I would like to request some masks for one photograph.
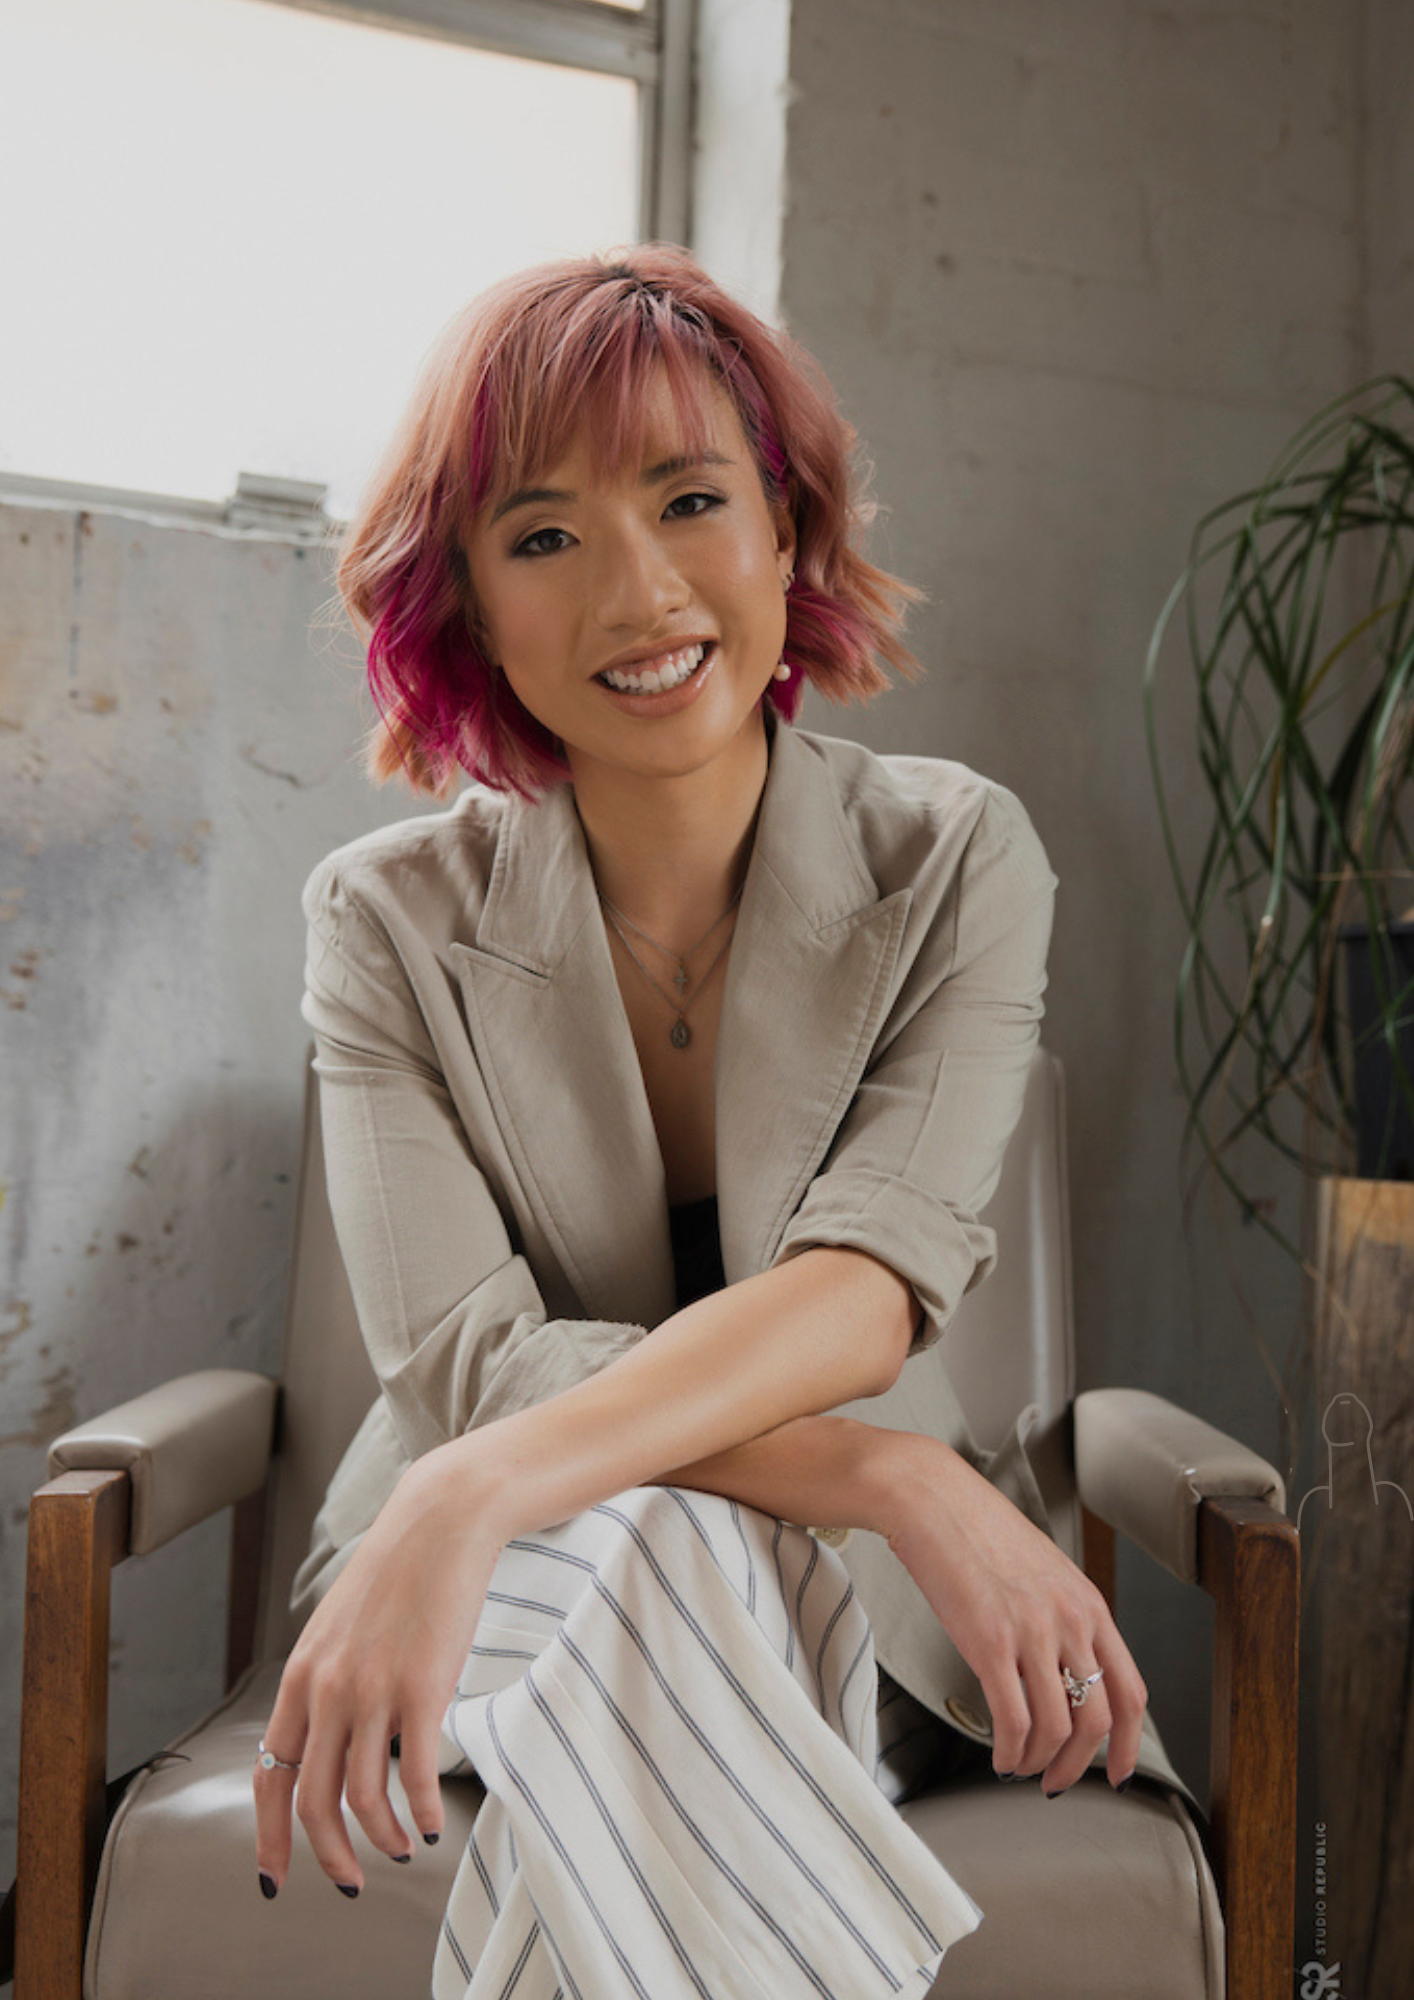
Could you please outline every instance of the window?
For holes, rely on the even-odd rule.
[[[347,513],[404,400],[426,345],[451,312],[493,278],[547,256],[621,244],[649,234],[686,239],[688,0],[316,0],[123,0],[50,0],[4,13],[0,67],[8,85],[0,135],[0,255],[10,306],[0,323],[0,481],[13,492],[64,482],[224,502],[243,470],[326,486],[329,512]]]

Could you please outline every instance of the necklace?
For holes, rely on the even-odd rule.
[[[685,1017],[686,1012],[729,945],[730,937],[726,940],[698,981],[690,1000],[684,997],[689,975],[685,957],[673,952],[631,922],[602,892],[598,891],[599,896],[626,950],[652,986],[668,1003],[675,1016],[668,1038],[672,1046],[679,1049],[687,1047],[693,1038]],[[676,999],[665,991],[633,949],[622,928],[624,924],[665,956],[673,960],[677,968],[673,977],[677,993]],[[689,950],[690,957],[726,919],[739,900],[744,888],[744,880],[732,898],[726,910]]]

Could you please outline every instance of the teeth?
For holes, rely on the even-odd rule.
[[[639,673],[632,673],[622,670],[610,670],[600,677],[609,684],[622,691],[645,693],[660,691],[680,684],[688,678],[704,657],[705,647],[698,644],[664,658],[655,668]]]

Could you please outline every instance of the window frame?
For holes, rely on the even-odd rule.
[[[639,86],[639,240],[662,239],[688,245],[691,226],[691,166],[693,142],[693,50],[698,0],[646,0],[638,11],[595,0],[265,0],[281,5],[498,53],[630,78]]]
[[[262,0],[280,5],[503,54],[631,78],[638,86],[639,165],[638,239],[690,243],[695,98],[693,57],[699,0],[645,0],[641,11],[607,4],[607,0]],[[0,502],[85,508],[283,539],[318,540],[331,521],[304,482],[273,482],[242,473],[237,491],[223,503],[11,472],[0,467]],[[254,490],[273,485],[291,488],[289,495]]]

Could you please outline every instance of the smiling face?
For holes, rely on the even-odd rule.
[[[714,381],[704,380],[703,397],[709,432],[705,456],[684,462],[682,430],[665,376],[659,369],[647,397],[642,461],[611,478],[594,478],[586,436],[578,432],[563,458],[526,488],[482,508],[465,543],[473,597],[486,649],[525,708],[560,739],[576,780],[593,764],[667,776],[698,768],[734,743],[757,707],[780,659],[786,624],[784,587],[793,565],[796,538],[789,517],[772,515],[752,451],[730,398]]]

